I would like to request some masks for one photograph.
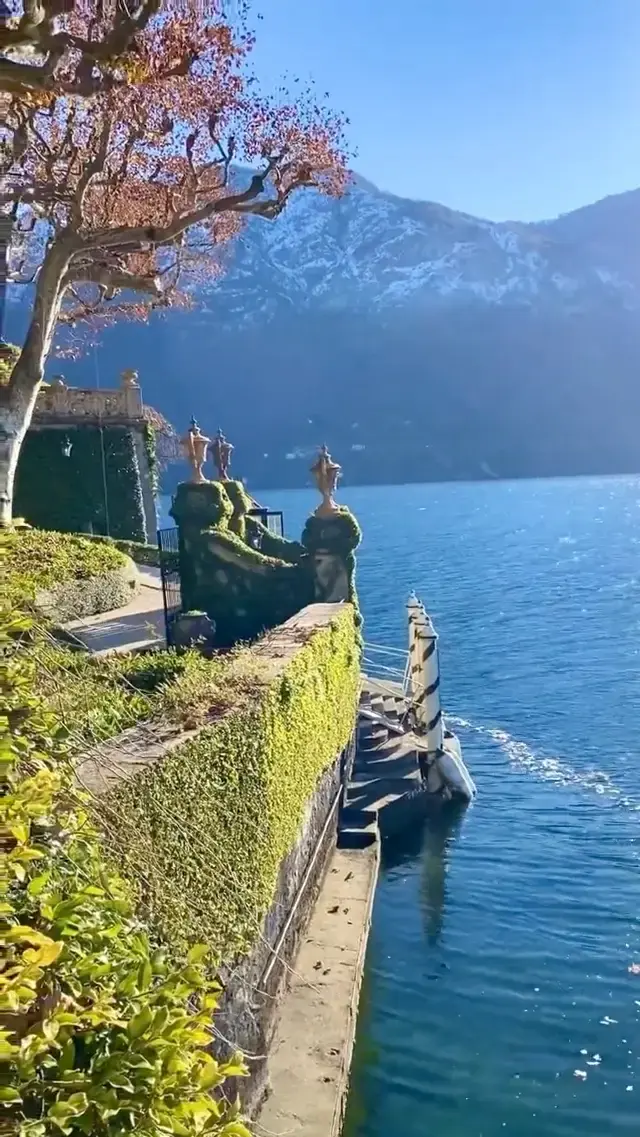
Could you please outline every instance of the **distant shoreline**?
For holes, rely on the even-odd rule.
[[[346,489],[372,487],[384,488],[392,486],[448,485],[490,483],[515,483],[541,481],[560,481],[592,479],[609,480],[624,478],[640,478],[640,470],[630,471],[600,473],[596,472],[564,474],[512,475],[501,477],[484,476],[434,479],[434,478],[403,480],[373,481],[355,481],[343,476],[339,484],[341,490]],[[291,484],[255,482],[248,479],[245,484],[249,492],[267,491],[282,492],[307,490],[315,491],[315,486],[310,482]],[[159,497],[171,497],[180,482],[176,481],[170,485],[162,486]]]

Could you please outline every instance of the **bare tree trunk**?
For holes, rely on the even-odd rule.
[[[8,527],[11,523],[12,519],[14,484],[21,447],[30,424],[39,388],[39,381],[32,385],[31,395],[23,395],[21,391],[8,391],[9,397],[0,404],[0,527]]]
[[[38,275],[31,323],[21,352],[14,366],[8,387],[0,388],[0,527],[10,526],[12,518],[14,483],[21,447],[30,424],[51,346],[64,289],[64,277],[73,249],[71,242],[62,238],[49,247]]]

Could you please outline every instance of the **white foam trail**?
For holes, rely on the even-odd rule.
[[[555,757],[542,756],[534,752],[525,742],[516,739],[503,729],[478,725],[458,716],[446,715],[447,725],[468,730],[487,738],[499,746],[510,762],[519,769],[527,771],[545,780],[561,786],[576,786],[617,801],[621,805],[633,811],[640,811],[640,802],[628,796],[613,780],[606,772],[593,769],[578,771],[568,763]]]

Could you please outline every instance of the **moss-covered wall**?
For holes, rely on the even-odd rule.
[[[155,533],[146,533],[141,470],[133,430],[125,427],[104,427],[102,441],[100,428],[90,426],[30,429],[23,445],[17,472],[14,513],[36,527],[80,533],[92,526],[94,532],[122,539],[138,541],[155,540]],[[67,457],[64,450],[67,439],[72,445]],[[148,452],[150,444],[147,439],[145,445]]]
[[[215,622],[215,642],[220,646],[229,646],[241,641],[248,641],[284,621],[314,599],[311,565],[303,548],[294,542],[284,542],[289,557],[269,556],[248,544],[246,510],[250,503],[240,483],[228,482],[207,482],[202,484],[182,483],[178,488],[171,512],[179,527],[179,556],[183,611],[204,611]]]
[[[266,668],[264,679],[255,683],[239,707],[201,729],[198,735],[110,791],[102,801],[107,840],[124,875],[129,879],[155,928],[174,953],[180,955],[191,942],[207,942],[219,962],[248,951],[261,933],[262,921],[273,900],[281,862],[294,845],[310,799],[322,776],[347,744],[355,725],[359,680],[359,654],[353,609],[348,605],[334,610],[330,622],[305,636],[298,633],[299,645],[288,662]]]
[[[258,519],[247,516],[251,503],[241,482],[228,481],[180,484],[170,510],[179,528],[179,556],[183,611],[203,611],[215,622],[215,641],[220,647],[251,639],[288,618],[309,603],[350,601],[357,610],[355,583],[355,550],[361,538],[359,526],[350,511],[344,507],[327,517],[313,515],[308,519],[300,543],[273,535]]]

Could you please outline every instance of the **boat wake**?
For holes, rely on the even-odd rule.
[[[569,763],[558,758],[538,754],[524,742],[515,738],[503,729],[479,725],[454,715],[447,715],[447,723],[457,728],[489,739],[497,745],[513,767],[526,771],[546,781],[562,786],[577,787],[610,799],[622,807],[634,811],[640,811],[640,801],[627,794],[606,772],[596,769],[578,770]]]

